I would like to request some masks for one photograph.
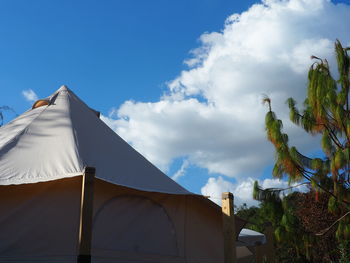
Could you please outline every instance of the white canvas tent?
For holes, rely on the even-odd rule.
[[[190,263],[223,262],[222,216],[220,208],[206,198],[192,194],[165,175],[124,141],[96,116],[96,112],[92,110],[70,90],[64,86],[46,99],[48,105],[29,110],[8,124],[0,128],[0,262],[76,262],[78,251],[78,237],[83,173],[86,167],[96,167],[96,175],[94,188],[91,262],[109,262],[132,263],[149,262]],[[235,227],[240,230],[245,223],[237,218]]]

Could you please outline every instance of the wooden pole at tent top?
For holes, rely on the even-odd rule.
[[[226,193],[222,193],[222,209],[223,225],[224,247],[224,262],[227,263],[236,263],[236,233],[234,216],[233,199],[233,194],[229,192],[224,192]]]
[[[82,180],[82,186],[81,201],[80,214],[79,237],[78,243],[79,245],[79,252],[77,260],[77,263],[91,263],[91,250],[92,232],[93,210],[93,199],[94,189],[95,167],[86,167]]]

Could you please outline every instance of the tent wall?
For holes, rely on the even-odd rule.
[[[188,197],[187,204],[186,237],[186,244],[187,252],[186,254],[187,262],[224,262],[223,240],[222,219],[221,209],[219,212],[209,200],[201,199],[195,196]]]
[[[76,260],[80,201],[81,177],[70,178],[42,183],[20,185],[0,186],[0,262],[75,262]]]
[[[195,196],[162,194],[153,192],[146,192],[115,185],[96,179],[95,183],[92,250],[92,262],[97,263],[165,263],[202,263],[223,262],[223,245],[221,215],[211,203]],[[81,190],[81,177],[76,177],[40,183],[20,185],[0,186],[0,262],[17,262],[26,263],[43,262],[47,263],[70,262],[76,262]]]
[[[174,195],[140,191],[110,184],[96,179],[95,186],[93,236],[92,248],[93,262],[119,262],[124,263],[159,262],[180,263],[185,262],[189,263],[202,262],[223,262],[221,214],[206,202],[194,196]]]

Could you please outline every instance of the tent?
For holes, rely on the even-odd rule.
[[[247,246],[252,247],[257,245],[261,245],[266,243],[266,236],[263,234],[253,230],[244,228],[240,231],[240,233],[237,240],[236,246],[238,247]]]
[[[252,263],[256,262],[256,246],[260,246],[265,244],[266,246],[267,242],[266,237],[264,234],[248,229],[244,228],[240,231],[236,244],[236,251],[239,259],[238,262],[241,263]],[[264,249],[266,250],[269,249],[265,246]],[[270,262],[272,261],[267,261]]]
[[[91,248],[92,262],[109,262],[132,263],[149,262],[190,263],[223,262],[222,216],[220,207],[204,197],[192,194],[165,175],[142,156],[99,119],[95,111],[91,109],[70,90],[63,86],[52,95],[36,103],[34,107],[0,129],[0,262],[76,262],[79,248],[79,234],[83,177],[86,167],[94,167],[96,171],[93,190],[92,235]],[[236,218],[236,229],[240,230],[244,226],[244,221]]]

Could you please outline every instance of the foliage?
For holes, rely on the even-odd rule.
[[[261,214],[261,209],[255,206],[249,207],[245,204],[244,204],[239,207],[235,207],[235,211],[237,216],[248,221],[247,225],[245,227],[259,232],[263,232],[264,229],[263,226],[265,219]]]
[[[271,100],[264,99],[269,105],[269,109],[265,119],[267,137],[275,147],[276,153],[276,162],[272,174],[279,179],[287,175],[289,182],[309,181],[316,195],[323,192],[329,194],[328,210],[335,213],[349,211],[350,203],[350,138],[349,79],[350,59],[348,53],[349,48],[343,48],[338,39],[335,44],[335,51],[338,67],[339,80],[335,80],[332,75],[327,60],[312,56],[315,61],[309,69],[308,78],[307,96],[304,102],[304,110],[299,110],[296,106],[296,101],[291,97],[287,101],[290,111],[290,120],[312,135],[321,134],[321,144],[324,154],[324,158],[309,158],[303,155],[294,147],[288,145],[288,135],[282,132],[283,125],[271,108]],[[337,234],[338,239],[350,237],[350,230],[349,219],[346,217],[339,222]],[[254,193],[257,199],[263,200],[264,196]],[[257,186],[255,191],[259,192]]]
[[[263,201],[263,206],[271,206],[265,211],[278,218],[271,218],[275,223],[276,230],[275,234],[278,244],[287,243],[293,247],[298,257],[305,256],[305,260],[313,262],[329,262],[340,254],[339,249],[334,245],[350,238],[350,216],[345,216],[350,210],[350,138],[349,80],[350,60],[348,53],[350,48],[343,48],[338,39],[335,43],[335,52],[338,69],[338,79],[333,78],[328,61],[314,56],[310,57],[315,61],[311,66],[308,73],[307,95],[303,103],[303,109],[298,109],[296,100],[289,98],[286,102],[290,111],[289,117],[291,121],[311,135],[320,135],[320,143],[324,155],[320,158],[310,158],[300,153],[297,148],[289,145],[288,135],[283,132],[283,123],[272,110],[271,99],[265,96],[263,102],[268,104],[268,111],[265,118],[265,125],[268,140],[275,146],[276,160],[272,173],[275,178],[288,178],[289,183],[293,185],[299,182],[309,183],[311,191],[307,194],[299,195],[286,202],[287,198],[280,198],[285,189],[261,189],[257,183],[254,186],[254,198]],[[298,235],[299,245],[293,241],[294,235]],[[319,250],[314,248],[320,246]]]
[[[330,212],[328,210],[329,195],[325,193],[319,193],[316,199],[315,191],[313,190],[305,194],[298,193],[295,202],[295,214],[302,228],[300,235],[305,240],[304,244],[305,248],[306,256],[311,262],[330,262],[339,258],[339,251],[337,250],[338,242],[335,235],[336,231],[336,228],[332,228],[323,235],[316,235],[333,223],[339,216],[339,214]]]
[[[339,244],[335,237],[336,229],[333,229],[322,236],[315,236],[313,232],[318,232],[333,222],[338,217],[327,211],[328,198],[328,194],[319,194],[319,201],[315,201],[315,192],[311,191],[307,193],[294,192],[288,195],[279,197],[279,202],[271,201],[264,201],[260,203],[259,207],[253,207],[241,206],[236,209],[238,216],[245,219],[249,222],[246,227],[260,232],[264,232],[264,222],[271,222],[275,231],[275,245],[278,262],[332,262],[330,261],[338,262],[340,253],[337,247]]]
[[[298,152],[297,148],[288,146],[288,135],[282,132],[283,125],[281,120],[277,119],[276,115],[271,109],[271,100],[266,98],[263,100],[269,104],[269,110],[266,115],[265,122],[268,139],[274,144],[276,151],[276,162],[273,171],[273,175],[278,178],[287,175],[290,182],[300,181],[305,179],[311,182],[316,191],[326,191],[335,198],[338,202],[350,204],[350,198],[348,190],[350,183],[349,165],[350,159],[350,115],[348,98],[349,88],[349,57],[346,50],[342,46],[338,40],[335,45],[338,64],[338,69],[340,76],[338,81],[334,80],[331,74],[327,60],[322,60],[313,56],[316,61],[310,68],[308,76],[309,84],[308,82],[307,97],[304,102],[304,109],[300,112],[296,106],[296,101],[291,97],[287,101],[290,111],[290,118],[292,122],[301,127],[307,132],[313,135],[318,134],[322,135],[321,145],[325,155],[324,159],[318,158],[308,158]]]
[[[349,241],[343,241],[339,246],[339,251],[341,256],[339,262],[340,263],[350,263],[350,245]]]

